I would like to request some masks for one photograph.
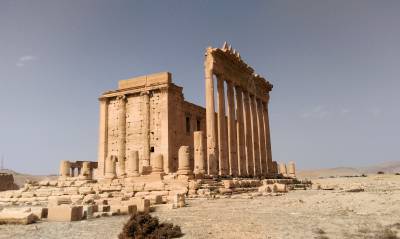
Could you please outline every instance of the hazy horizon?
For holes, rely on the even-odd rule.
[[[116,89],[119,80],[162,71],[171,71],[174,83],[183,87],[185,99],[201,106],[205,106],[203,61],[206,46],[220,47],[227,40],[255,70],[259,74],[265,77],[274,85],[270,102],[270,121],[273,159],[280,162],[295,161],[299,169],[338,167],[359,167],[400,160],[398,150],[400,142],[400,112],[398,108],[400,83],[400,43],[399,13],[400,1],[344,0],[328,1],[308,0],[250,1],[105,1],[101,0],[73,1],[41,0],[37,1],[3,0],[0,4],[0,156],[4,155],[5,167],[20,172],[39,174],[57,174],[60,160],[86,160],[97,161],[98,125],[98,96],[104,91]]]

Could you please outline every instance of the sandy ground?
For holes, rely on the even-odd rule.
[[[164,206],[160,208],[153,214],[159,216],[161,220],[171,222],[181,226],[185,238],[329,238],[400,238],[400,176],[388,175],[375,175],[364,178],[334,178],[314,180],[314,184],[319,184],[324,188],[334,190],[298,190],[279,196],[265,196],[248,199],[239,198],[231,199],[203,200],[188,200],[189,207],[175,210],[166,210]],[[43,222],[27,226],[5,225],[0,226],[0,238],[94,238],[98,239],[109,238],[116,238],[127,218],[126,216],[119,216],[71,223],[51,223]],[[365,189],[360,192],[348,192],[349,189]]]

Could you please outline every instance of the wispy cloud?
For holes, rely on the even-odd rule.
[[[312,109],[309,111],[305,112],[301,114],[301,118],[308,119],[308,118],[312,118],[323,119],[331,115],[331,112],[328,110],[327,110],[325,106],[319,105],[317,106],[316,106]]]
[[[18,67],[22,67],[24,66],[29,62],[34,61],[38,59],[36,56],[28,55],[23,55],[25,56],[21,56],[16,63],[17,68]]]

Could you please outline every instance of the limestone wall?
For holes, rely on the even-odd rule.
[[[105,153],[99,156],[99,178],[104,171],[104,161],[106,157],[111,155],[128,157],[131,151],[138,151],[140,160],[140,168],[144,162],[142,159],[151,159],[153,154],[162,154],[164,161],[164,171],[167,173],[176,172],[178,168],[178,150],[180,146],[185,145],[193,147],[193,132],[199,130],[205,131],[205,110],[204,108],[188,102],[184,100],[182,88],[172,83],[170,73],[161,73],[152,75],[135,78],[120,82],[124,87],[117,90],[104,93],[100,99],[107,102],[106,109],[105,120],[99,120],[104,124],[105,132],[104,140],[99,140],[100,151]],[[119,171],[121,167],[117,167],[117,175],[120,175]],[[125,142],[125,147],[121,147],[121,142]],[[122,115],[125,115],[125,119],[121,120]],[[191,164],[193,168],[193,156]],[[118,152],[122,150],[125,154]]]

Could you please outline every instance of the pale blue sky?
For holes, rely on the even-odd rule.
[[[174,82],[184,87],[185,99],[204,106],[203,56],[206,46],[220,47],[224,41],[229,41],[258,73],[266,77],[274,84],[270,104],[273,156],[276,161],[296,161],[299,168],[313,168],[343,166],[361,166],[387,161],[399,160],[400,136],[399,90],[400,86],[400,1],[336,0],[218,1],[112,1],[88,0],[74,1],[40,0],[34,1],[0,0],[0,154],[4,154],[6,167],[19,171],[33,173],[57,173],[60,160],[97,160],[98,106],[97,97],[104,91],[117,88],[117,80],[166,70],[172,72]]]

